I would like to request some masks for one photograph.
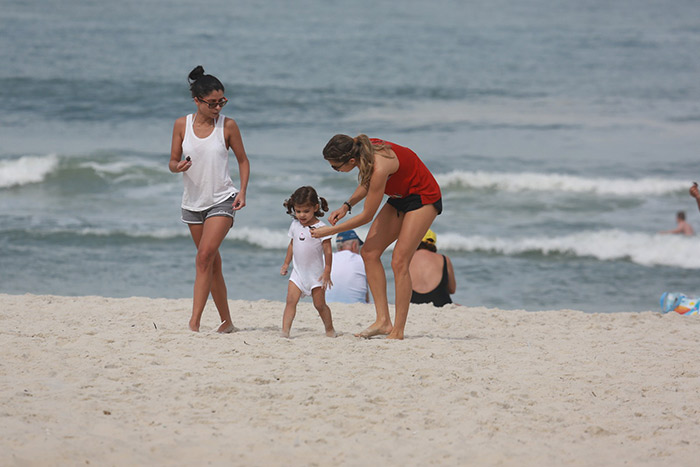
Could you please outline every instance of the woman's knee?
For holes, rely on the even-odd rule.
[[[379,261],[381,257],[382,252],[380,251],[366,248],[362,248],[360,252],[361,258],[362,256],[363,261],[367,262],[368,261]]]
[[[216,261],[218,254],[217,250],[208,249],[204,248],[200,248],[197,253],[196,260],[196,265],[198,269],[209,269],[213,267]]]
[[[408,273],[410,263],[412,255],[407,254],[400,251],[394,250],[392,255],[391,266],[394,273],[396,275],[400,273]]]
[[[222,274],[222,262],[220,252],[219,254],[218,250],[214,256],[214,259],[212,263],[212,269],[214,274]]]

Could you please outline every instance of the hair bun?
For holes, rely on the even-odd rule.
[[[196,81],[203,76],[204,76],[204,68],[200,65],[199,65],[192,70],[189,75],[188,78],[189,81],[192,82]]]

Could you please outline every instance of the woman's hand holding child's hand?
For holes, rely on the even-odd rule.
[[[320,227],[316,228],[310,229],[311,236],[314,238],[322,238],[331,235],[331,232],[328,232],[332,229],[329,227]]]

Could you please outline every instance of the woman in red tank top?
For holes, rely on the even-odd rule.
[[[409,265],[418,245],[436,217],[442,210],[441,191],[434,177],[416,154],[408,148],[390,142],[377,139],[369,139],[365,134],[354,137],[340,134],[334,136],[327,144],[323,151],[324,157],[335,171],[346,172],[358,167],[358,187],[341,207],[330,214],[329,221],[333,226],[316,229],[311,234],[315,237],[322,237],[353,229],[371,222],[380,207],[384,193],[390,198],[373,221],[361,251],[371,292],[374,299],[376,314],[376,321],[357,335],[366,338],[382,334],[394,339],[403,339],[412,290]],[[386,277],[380,257],[388,246],[395,241],[391,263],[395,281],[395,317],[393,326],[389,312]],[[350,212],[352,206],[364,199],[363,211],[341,224],[336,223]]]

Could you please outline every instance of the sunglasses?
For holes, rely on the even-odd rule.
[[[220,101],[216,102],[209,102],[201,98],[197,97],[197,100],[201,103],[208,105],[209,109],[215,109],[217,106],[222,108],[227,104],[228,100],[228,99],[224,97]]]
[[[336,166],[337,165],[330,164],[332,168],[336,171],[340,171],[341,168],[346,165],[349,161],[347,161],[341,164]]]

